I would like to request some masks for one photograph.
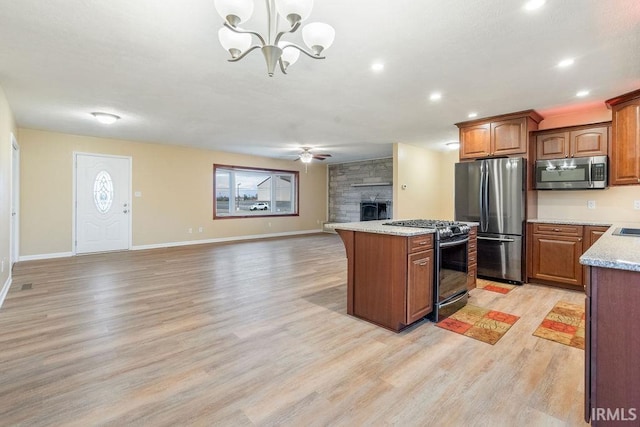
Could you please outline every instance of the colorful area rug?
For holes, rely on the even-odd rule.
[[[520,317],[513,315],[471,305],[467,305],[451,316],[437,323],[436,326],[463,335],[467,336],[492,345],[496,343],[511,327]]]
[[[506,294],[515,288],[516,288],[516,285],[512,285],[504,283],[498,282],[477,278],[476,280],[477,288],[499,293]]]
[[[559,301],[552,309],[537,329],[532,335],[581,349],[584,349],[585,331],[585,312],[584,305]]]

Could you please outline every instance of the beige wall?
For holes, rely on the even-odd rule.
[[[306,174],[302,163],[170,145],[80,136],[19,128],[19,139],[21,146],[21,256],[25,257],[52,254],[72,253],[72,200],[73,182],[72,161],[74,152],[132,156],[132,190],[142,192],[142,197],[132,197],[132,238],[134,247],[160,245],[191,241],[319,230],[321,222],[326,221],[327,201],[326,166],[311,164]],[[213,163],[300,171],[300,200],[298,217],[241,218],[212,220],[213,200]],[[203,227],[203,233],[198,233],[198,227]],[[188,234],[188,228],[194,229],[192,234]]]
[[[10,276],[10,253],[11,199],[12,177],[11,169],[12,153],[11,133],[16,134],[16,129],[14,117],[2,88],[0,86],[0,262],[4,262],[4,267],[2,272],[0,272],[0,293]]]
[[[394,219],[409,219],[413,218],[438,219],[453,219],[454,164],[458,159],[457,151],[441,152],[395,142],[393,159],[394,163],[394,198],[393,202],[394,210]]]
[[[640,211],[633,209],[633,200],[640,200],[640,186],[617,186],[602,190],[568,191],[538,191],[538,219],[565,219],[608,222],[613,221],[640,221]],[[544,129],[593,123],[612,120],[611,111],[603,104],[589,109],[572,112],[560,115],[546,117],[540,124],[540,129]],[[596,201],[596,209],[587,208],[588,201]]]

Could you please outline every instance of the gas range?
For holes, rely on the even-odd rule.
[[[467,224],[456,221],[435,220],[417,219],[413,219],[411,220],[405,220],[388,222],[383,224],[384,225],[418,228],[427,228],[436,229],[439,240],[446,240],[465,237],[469,234],[470,228]]]

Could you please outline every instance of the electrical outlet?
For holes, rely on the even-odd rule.
[[[589,209],[596,209],[596,201],[594,200],[589,200],[587,203],[588,210]]]
[[[203,227],[202,226],[198,228],[198,232],[201,233],[203,232]]]
[[[634,210],[640,210],[640,200],[634,200],[633,206]]]
[[[190,235],[193,231],[193,229],[192,228],[188,228],[188,231],[187,231]]]

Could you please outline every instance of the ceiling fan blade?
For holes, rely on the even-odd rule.
[[[331,154],[315,154],[314,153],[313,158],[320,160],[324,160],[329,157],[332,157]]]

